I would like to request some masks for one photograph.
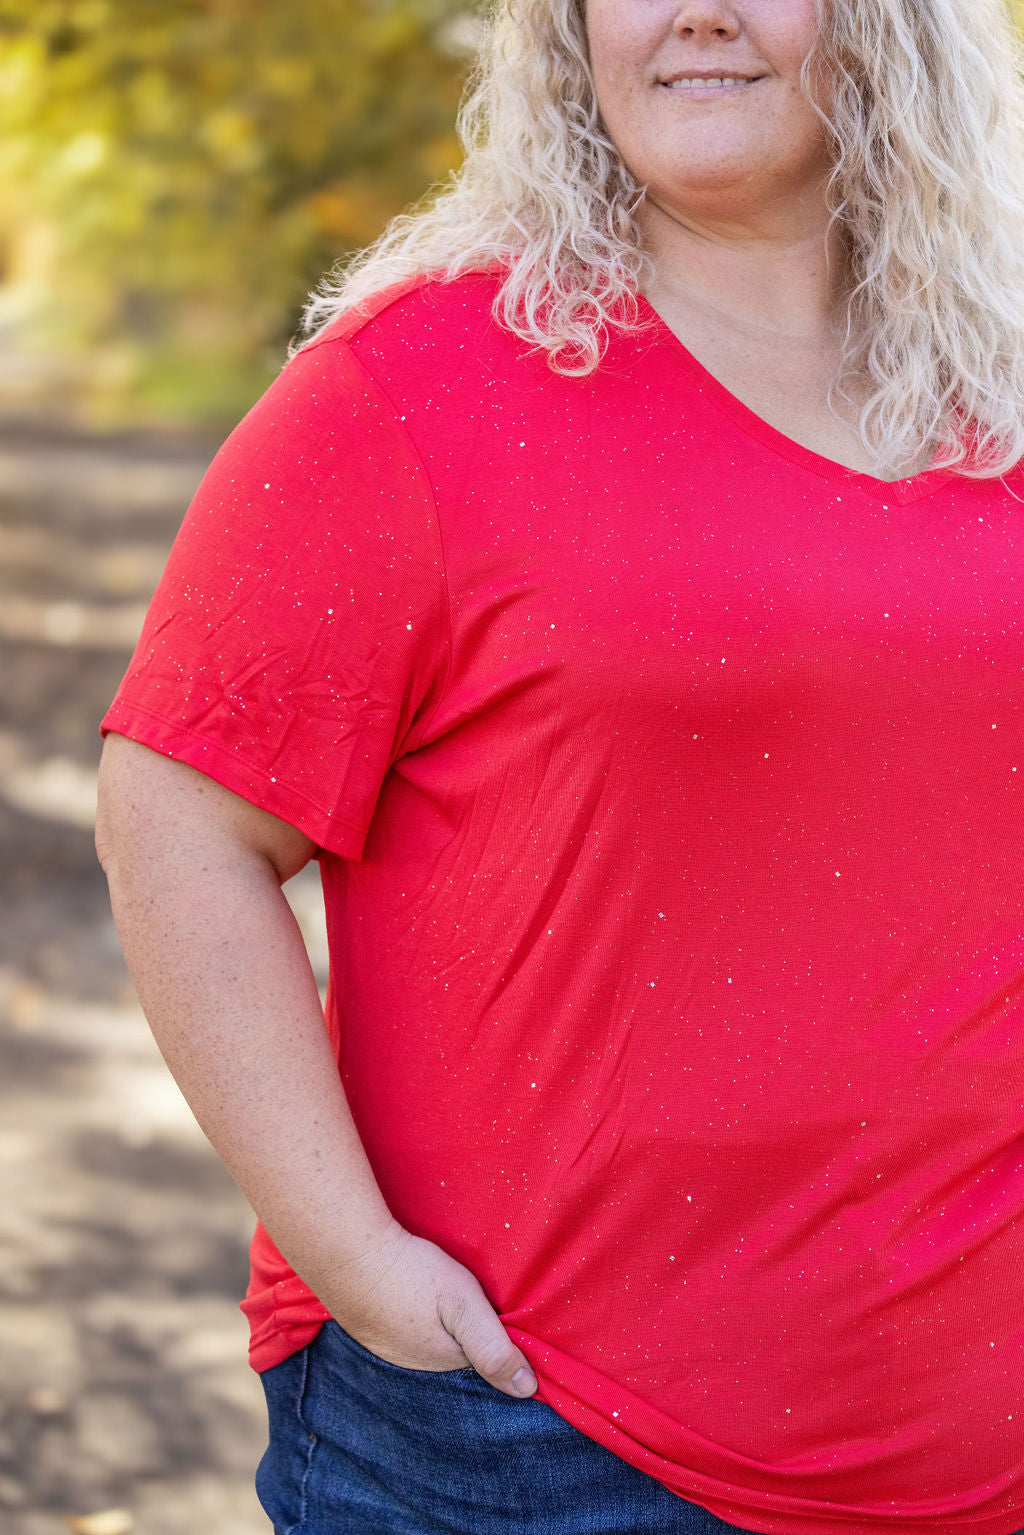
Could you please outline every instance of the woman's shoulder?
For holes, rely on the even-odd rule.
[[[492,318],[492,308],[505,271],[496,263],[452,276],[438,271],[420,272],[380,288],[337,315],[301,349],[308,350],[331,343],[358,343],[370,349],[395,341],[405,349],[465,344],[466,333],[478,335],[482,329],[498,328]]]
[[[324,371],[349,395],[368,389],[393,412],[418,444],[421,431],[439,439],[463,433],[466,420],[499,395],[506,404],[518,393],[537,388],[538,373],[547,375],[546,361],[494,316],[494,306],[503,282],[500,270],[479,268],[454,276],[425,272],[380,289],[342,313],[293,356],[305,379],[318,386]],[[305,357],[313,368],[309,369],[299,361]]]

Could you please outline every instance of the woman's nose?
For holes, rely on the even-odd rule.
[[[739,23],[734,5],[725,0],[680,0],[672,29],[677,35],[691,37],[698,41],[705,39],[719,41],[733,39],[739,32]]]

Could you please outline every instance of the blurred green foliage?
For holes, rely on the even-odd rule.
[[[453,124],[473,42],[472,0],[0,0],[0,340],[88,357],[87,390],[94,418],[233,421],[277,371],[308,290],[340,256],[376,237],[389,216],[415,200],[460,161]]]

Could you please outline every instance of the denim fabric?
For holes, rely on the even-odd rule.
[[[544,1402],[508,1397],[469,1368],[439,1372],[407,1369],[380,1359],[329,1320],[311,1344],[260,1375],[267,1398],[271,1440],[257,1470],[256,1491],[277,1535],[564,1535],[719,1535],[739,1529],[676,1495],[576,1429]]]

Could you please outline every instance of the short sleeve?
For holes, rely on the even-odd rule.
[[[298,352],[219,449],[190,505],[149,610],[137,649],[100,730],[117,732],[190,765],[301,830],[321,847],[347,858],[359,858],[385,775],[398,756],[413,748],[443,689],[449,646],[447,594],[436,510],[426,474],[399,418],[344,340],[327,340]]]

